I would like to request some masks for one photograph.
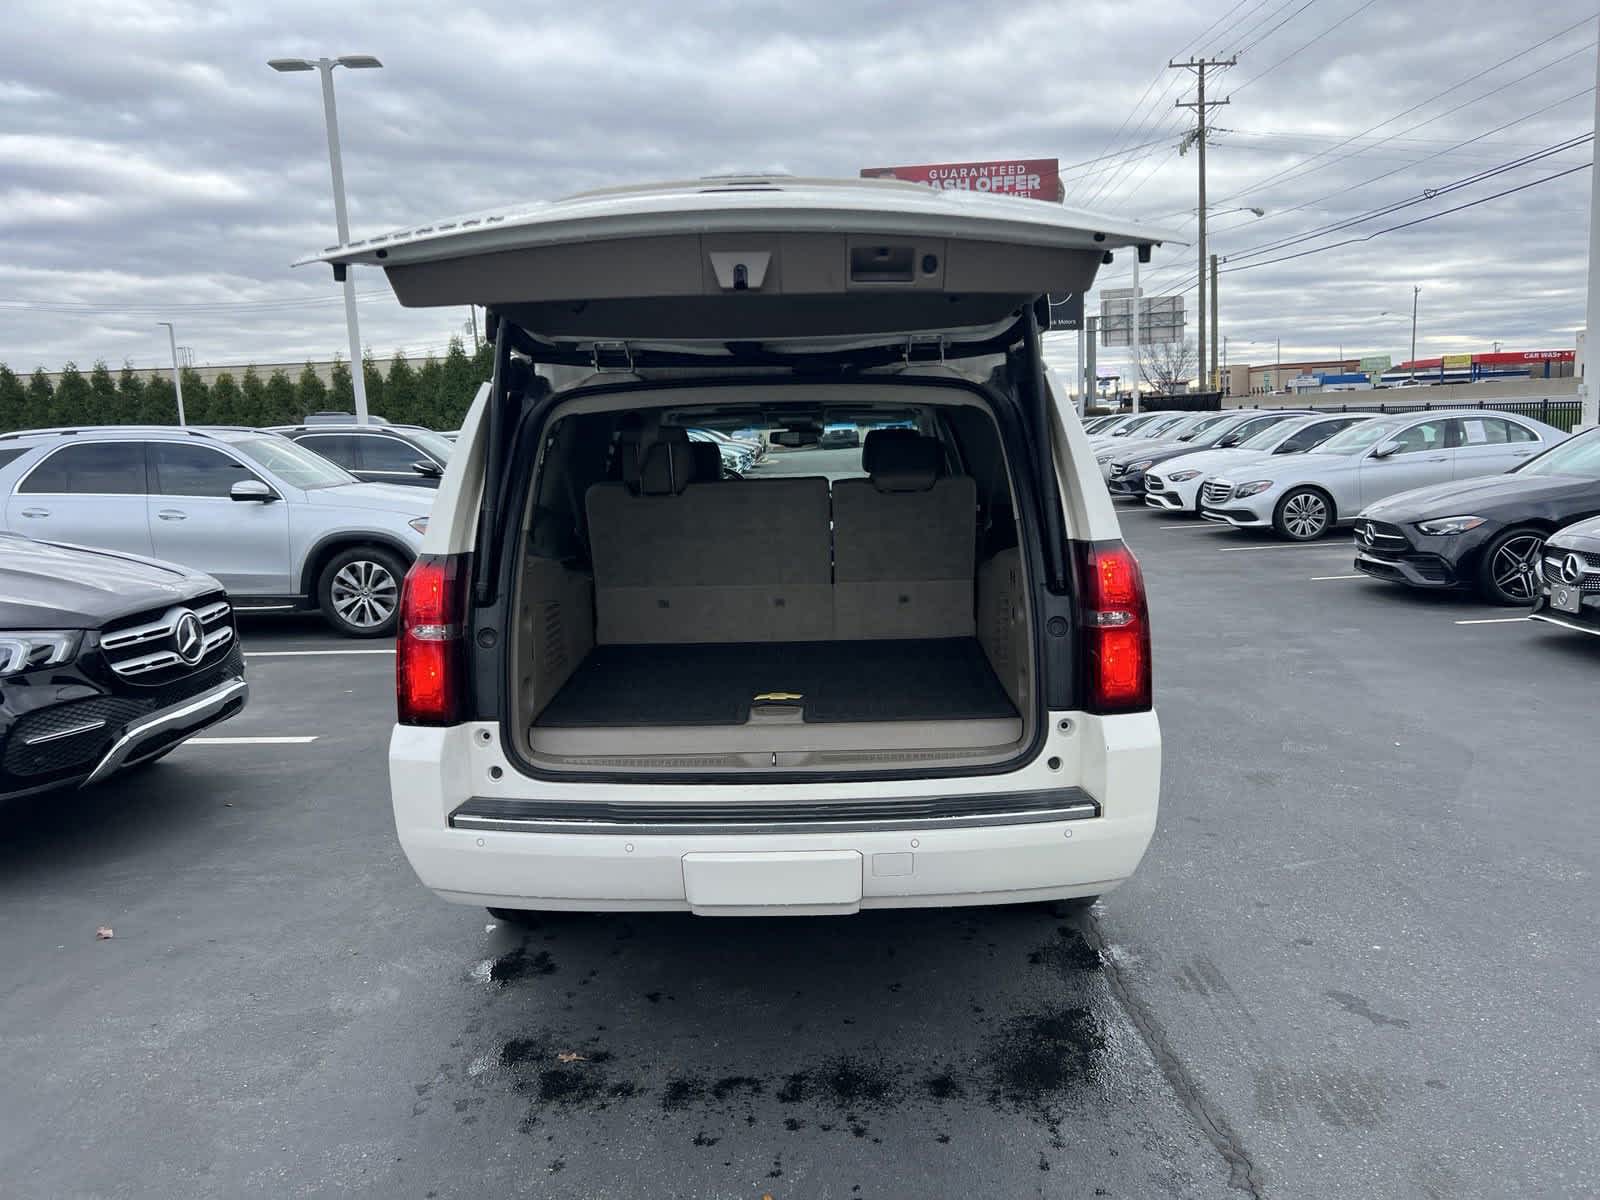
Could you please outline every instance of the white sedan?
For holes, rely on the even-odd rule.
[[[1201,491],[1201,513],[1206,519],[1243,528],[1272,528],[1285,538],[1302,542],[1318,538],[1335,525],[1351,522],[1365,506],[1391,495],[1425,485],[1501,473],[1568,437],[1565,432],[1533,419],[1514,414],[1468,409],[1378,417],[1355,425],[1329,439],[1316,452],[1249,462],[1205,481]]]
[[[1275,455],[1308,453],[1351,425],[1371,419],[1371,414],[1342,414],[1306,415],[1272,425],[1234,446],[1200,451],[1157,465],[1147,472],[1145,502],[1148,507],[1171,512],[1195,513],[1199,510],[1199,494],[1205,480],[1212,475],[1225,474],[1247,463]]]

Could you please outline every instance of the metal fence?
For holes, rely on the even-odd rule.
[[[1402,414],[1441,410],[1457,410],[1470,409],[1505,412],[1535,419],[1569,432],[1578,424],[1581,418],[1581,401],[1577,399],[1543,399],[1441,403],[1353,403],[1337,405],[1313,404],[1306,406],[1320,412],[1372,412],[1388,414]]]

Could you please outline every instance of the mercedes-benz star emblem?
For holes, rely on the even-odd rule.
[[[1374,541],[1374,533],[1372,525],[1368,524],[1363,528],[1363,535],[1366,545],[1371,546]]]
[[[1581,583],[1585,569],[1585,563],[1578,553],[1574,552],[1567,555],[1563,561],[1561,571],[1561,576],[1564,582],[1573,585]]]
[[[185,664],[192,666],[200,662],[204,652],[204,636],[200,620],[194,612],[186,610],[178,618],[174,627],[173,637],[175,650]]]

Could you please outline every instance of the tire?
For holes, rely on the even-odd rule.
[[[324,567],[319,578],[317,595],[320,610],[331,627],[342,636],[362,638],[381,637],[393,634],[397,624],[400,586],[406,572],[404,561],[393,551],[377,546],[358,546],[339,552]]]
[[[1546,535],[1538,529],[1523,527],[1504,531],[1491,540],[1482,553],[1477,572],[1478,592],[1490,603],[1507,606],[1531,607],[1539,594],[1543,547]]]
[[[1296,487],[1285,494],[1274,512],[1273,526],[1280,536],[1293,541],[1311,541],[1320,538],[1332,528],[1335,521],[1334,505],[1327,493],[1316,487]]]

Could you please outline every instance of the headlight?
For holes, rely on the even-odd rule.
[[[1420,522],[1417,527],[1423,534],[1434,535],[1442,535],[1457,534],[1475,529],[1484,524],[1487,519],[1477,516],[1465,515]]]
[[[1274,485],[1272,480],[1260,480],[1241,484],[1236,487],[1233,494],[1235,498],[1244,498],[1260,494]]]
[[[425,516],[409,520],[408,523],[418,534],[425,534],[428,527],[429,518]]]
[[[1141,472],[1146,471],[1155,464],[1153,459],[1146,459],[1127,464],[1125,470],[1128,472]]]
[[[1095,460],[1097,464],[1103,464],[1107,462],[1114,456],[1114,452],[1104,452],[1097,455]]]
[[[1165,477],[1167,482],[1185,482],[1193,479],[1199,476],[1201,472],[1197,470],[1184,470],[1171,473]]]
[[[74,657],[80,636],[79,631],[30,631],[26,632],[0,632],[0,677],[30,670],[57,665]]]

